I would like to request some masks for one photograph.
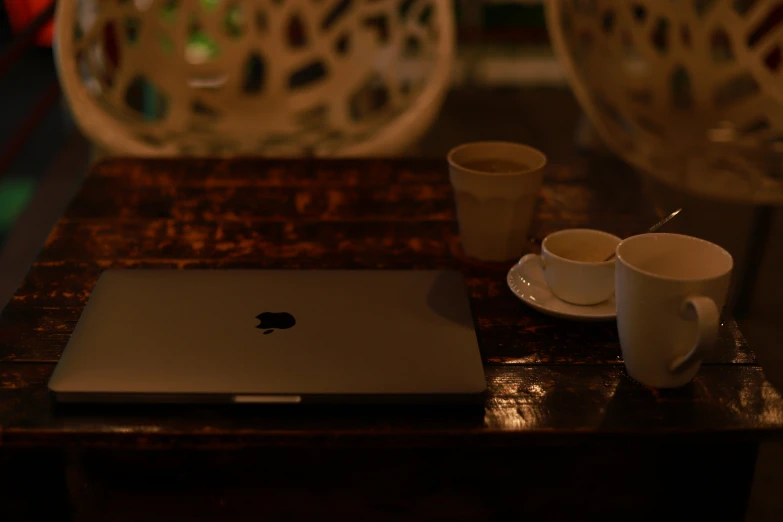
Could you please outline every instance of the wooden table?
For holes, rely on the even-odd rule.
[[[0,454],[20,470],[34,458],[54,484],[66,484],[83,520],[101,519],[109,509],[142,509],[146,520],[171,520],[174,515],[258,520],[259,514],[307,516],[328,511],[345,519],[395,519],[483,519],[520,512],[559,517],[653,520],[666,513],[739,517],[745,505],[758,441],[783,432],[783,398],[766,380],[734,320],[726,320],[718,351],[687,388],[660,392],[635,383],[625,375],[614,323],[580,324],[543,316],[518,301],[504,284],[509,264],[475,263],[461,256],[450,188],[443,160],[154,160],[118,159],[98,164],[59,223],[0,321]],[[489,389],[484,410],[373,408],[83,407],[55,408],[46,390],[47,381],[102,269],[111,268],[296,268],[460,269],[469,285]],[[532,233],[531,250],[549,231],[583,225],[631,236],[655,219],[636,177],[618,167],[595,169],[585,162],[550,167]],[[31,493],[9,478],[5,495],[18,500]],[[69,511],[64,500],[57,509]]]

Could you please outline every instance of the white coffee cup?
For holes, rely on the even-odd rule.
[[[544,168],[547,162],[546,156],[538,150],[524,145],[506,142],[477,142],[461,145],[451,150],[448,155],[450,179],[454,189],[458,222],[463,250],[467,256],[486,261],[503,261],[519,258],[525,248],[539,190],[542,184]]]
[[[553,294],[562,300],[575,305],[594,305],[608,300],[614,294],[614,276],[615,260],[603,261],[614,252],[621,239],[616,236],[603,231],[588,229],[566,229],[548,235],[542,243],[542,255],[528,254],[522,257],[519,262],[523,275],[529,262],[541,265],[546,282]]]
[[[702,359],[710,352],[718,337],[721,312],[728,292],[733,264],[732,256],[718,245],[690,236],[657,233],[634,236],[623,241],[617,248],[616,283],[617,319],[622,351],[628,375],[644,385],[662,388],[678,387],[690,382],[699,369]]]

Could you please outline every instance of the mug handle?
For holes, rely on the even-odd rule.
[[[530,276],[527,274],[526,267],[531,263],[535,263],[541,268],[542,272],[545,268],[543,258],[539,255],[530,253],[525,255],[519,260],[518,264],[523,277],[527,280],[531,280]]]
[[[712,299],[702,296],[691,296],[686,299],[682,307],[682,314],[690,316],[695,315],[698,332],[698,337],[694,346],[686,355],[678,357],[670,364],[669,369],[672,373],[677,374],[681,373],[689,368],[695,363],[703,359],[713,348],[718,337],[719,327],[719,312],[716,305]]]

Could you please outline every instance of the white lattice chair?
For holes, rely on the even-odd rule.
[[[549,34],[578,100],[604,141],[619,156],[671,186],[716,199],[768,203],[783,203],[783,3],[776,0],[546,0]]]
[[[151,156],[186,154],[332,155],[337,156],[386,155],[399,153],[425,133],[437,115],[450,82],[454,58],[454,19],[449,0],[60,0],[56,15],[56,55],[59,78],[77,123],[95,144],[111,153]]]

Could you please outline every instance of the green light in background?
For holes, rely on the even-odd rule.
[[[164,4],[161,10],[161,16],[164,21],[170,23],[174,22],[176,18],[177,10],[177,5],[176,1],[170,0],[165,4]]]
[[[0,181],[0,233],[6,232],[14,223],[34,194],[35,185],[35,181],[31,179],[8,179]]]

